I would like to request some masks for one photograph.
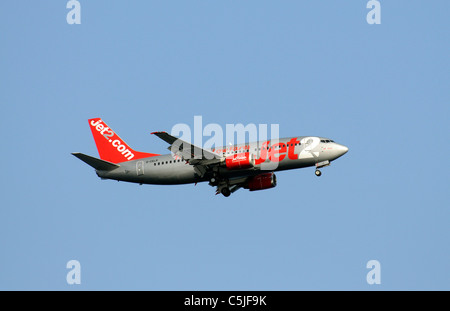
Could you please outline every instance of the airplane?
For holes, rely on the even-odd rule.
[[[315,175],[321,176],[320,168],[328,166],[333,161],[347,153],[349,148],[325,137],[306,136],[290,137],[236,145],[213,148],[207,150],[179,139],[165,132],[155,132],[151,133],[169,144],[171,153],[163,155],[136,151],[129,146],[100,118],[88,119],[100,158],[93,157],[79,152],[71,153],[76,157],[95,169],[97,175],[102,179],[108,179],[143,184],[166,185],[173,185],[203,182],[209,182],[210,186],[216,187],[216,193],[228,197],[233,193],[242,188],[252,191],[263,190],[276,187],[277,180],[274,172],[316,166]]]

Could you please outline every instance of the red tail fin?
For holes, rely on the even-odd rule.
[[[107,161],[114,163],[119,163],[127,161],[139,159],[148,157],[157,156],[158,154],[147,153],[141,152],[136,151],[131,148],[111,129],[99,118],[89,119],[89,124],[101,159]]]

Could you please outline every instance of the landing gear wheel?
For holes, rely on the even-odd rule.
[[[319,177],[320,175],[321,177],[321,173],[322,174],[320,170],[317,169],[315,172],[315,175]]]
[[[223,196],[228,197],[231,195],[231,192],[229,188],[227,187],[225,187],[221,189],[221,194],[222,192]]]
[[[210,180],[210,183],[213,184],[216,182],[216,178],[212,177]]]

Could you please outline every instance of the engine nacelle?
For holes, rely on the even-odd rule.
[[[254,159],[251,153],[241,153],[240,154],[236,154],[225,158],[225,165],[227,169],[232,170],[243,169],[252,168],[254,165]]]
[[[264,190],[276,187],[277,184],[276,179],[276,175],[273,173],[265,173],[256,176],[249,180],[247,188],[251,191]]]

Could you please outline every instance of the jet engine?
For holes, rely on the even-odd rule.
[[[277,182],[276,181],[276,175],[272,172],[270,173],[266,173],[258,175],[249,180],[247,188],[251,191],[263,190],[272,188],[276,187]]]
[[[225,158],[225,165],[227,169],[232,170],[243,169],[252,168],[254,165],[254,159],[251,153],[241,153],[240,154],[236,154]]]

